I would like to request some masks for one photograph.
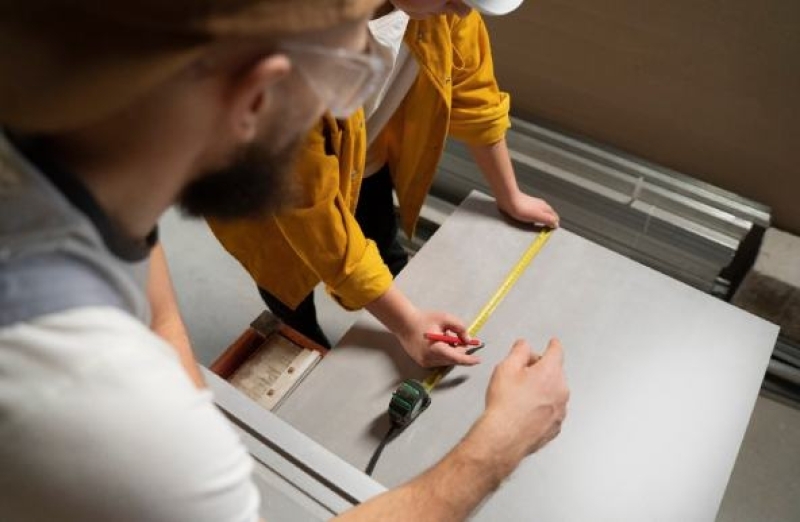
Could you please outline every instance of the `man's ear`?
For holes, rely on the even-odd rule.
[[[238,72],[231,78],[227,97],[229,112],[228,123],[231,127],[231,133],[241,143],[247,143],[253,140],[257,134],[258,124],[265,106],[273,101],[268,98],[268,93],[273,85],[285,79],[291,69],[291,63],[287,56],[280,54],[275,54],[267,56],[263,56]]]

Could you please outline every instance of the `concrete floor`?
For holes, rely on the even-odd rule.
[[[199,361],[208,366],[264,308],[252,282],[238,263],[225,252],[202,222],[185,220],[174,212],[169,212],[161,222],[161,235],[167,254],[179,302]],[[717,522],[800,522],[800,409],[760,395],[717,518]],[[317,290],[317,303],[321,323],[332,342],[336,342],[355,320],[357,313],[344,312],[322,292]]]

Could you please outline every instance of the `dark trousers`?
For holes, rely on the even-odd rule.
[[[355,216],[365,236],[375,242],[382,258],[394,277],[405,267],[408,261],[408,256],[398,240],[398,227],[392,197],[393,187],[388,165],[375,174],[363,180]],[[313,292],[306,297],[295,310],[291,309],[266,290],[259,288],[259,292],[270,311],[288,325],[323,346],[330,349],[330,343],[324,334],[318,322]]]

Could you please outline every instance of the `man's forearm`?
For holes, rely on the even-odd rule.
[[[466,436],[444,459],[419,477],[398,488],[382,494],[340,516],[337,520],[347,522],[374,521],[391,521],[456,522],[464,520],[482,500],[492,493],[526,456],[536,451],[558,435],[565,416],[569,392],[563,373],[563,352],[559,341],[553,338],[542,356],[537,355],[522,339],[515,342],[508,356],[495,367],[487,391],[485,411]]]
[[[393,283],[386,292],[371,303],[367,304],[365,308],[383,324],[387,329],[396,335],[402,335],[406,333],[413,320],[416,310],[414,306],[408,299]]]
[[[179,311],[163,248],[160,243],[153,248],[150,260],[150,270],[148,282],[148,298],[150,302],[152,311],[151,329],[166,341],[173,346],[190,378],[198,388],[206,387],[191,347],[190,340]]]
[[[468,339],[467,329],[459,319],[444,312],[418,310],[402,292],[393,284],[384,294],[370,303],[366,307],[384,326],[396,336],[406,353],[419,365],[425,367],[478,364],[481,360],[474,355],[466,354],[465,350],[444,342],[431,342],[425,338],[425,333],[451,332],[464,339]]]
[[[497,201],[498,207],[509,216],[521,222],[528,223],[540,223],[553,228],[559,227],[559,217],[556,211],[543,199],[530,196],[522,192],[519,188],[505,138],[491,145],[474,145],[470,146],[471,153],[488,183]]]
[[[519,191],[513,167],[505,138],[489,145],[470,145],[469,149],[476,163],[489,184],[493,194],[501,206],[509,204],[513,195]]]
[[[334,519],[343,522],[372,521],[408,521],[455,522],[464,520],[486,496],[493,492],[500,484],[518,465],[524,453],[516,448],[505,448],[500,452],[486,441],[493,440],[487,430],[494,429],[481,420],[476,423],[461,443],[456,446],[443,460],[417,478],[395,489],[382,494]]]

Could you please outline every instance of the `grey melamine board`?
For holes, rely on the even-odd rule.
[[[566,231],[558,229],[479,334],[487,344],[480,367],[455,369],[434,393],[432,406],[385,450],[374,475],[384,486],[395,486],[423,471],[456,444],[483,409],[485,389],[494,365],[506,355],[514,339],[523,337],[538,349],[554,336],[561,338],[566,352],[565,366],[572,392],[569,414],[560,437],[539,453],[528,458],[510,479],[476,512],[475,520],[598,521],[709,521],[714,520],[751,413],[779,328]],[[278,415],[362,470],[388,425],[385,413],[392,390],[403,378],[423,376],[376,321],[364,315],[281,408]],[[491,198],[473,194],[429,241],[398,279],[399,286],[421,307],[449,310],[471,321],[533,239],[535,232],[502,221]]]

